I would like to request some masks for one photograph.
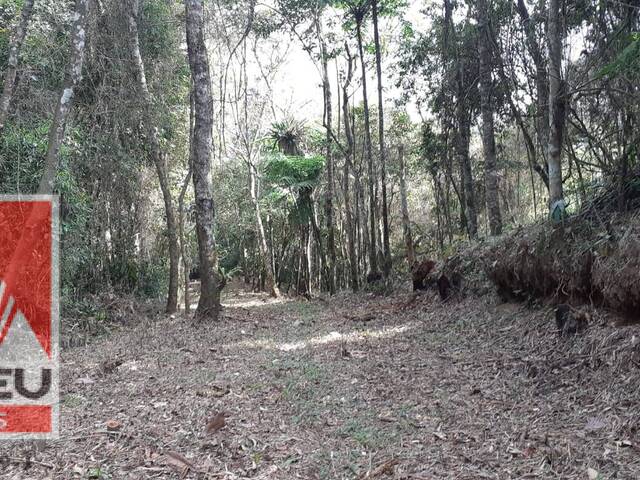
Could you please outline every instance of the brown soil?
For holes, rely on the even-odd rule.
[[[505,235],[491,244],[481,244],[461,254],[475,260],[477,270],[482,268],[504,298],[519,299],[535,297],[561,301],[602,305],[615,310],[631,319],[640,320],[640,213],[636,212],[624,215],[610,214],[605,220],[600,216],[591,219],[580,216],[571,217],[561,225],[552,226],[547,222],[527,227]]]
[[[431,292],[418,297],[403,295],[383,298],[349,295],[326,301],[271,301],[259,295],[239,294],[229,296],[224,319],[220,324],[196,326],[184,318],[140,318],[138,324],[82,347],[63,352],[62,430],[59,442],[0,444],[0,479],[47,479],[70,478],[137,479],[199,478],[204,479],[514,479],[640,479],[640,327],[612,327],[608,316],[596,311],[586,334],[566,339],[558,339],[552,312],[472,298],[442,304]]]

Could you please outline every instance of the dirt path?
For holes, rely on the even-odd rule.
[[[256,295],[239,294],[229,297],[223,323],[195,327],[182,318],[142,319],[138,325],[82,348],[70,349],[63,353],[62,438],[53,444],[0,444],[0,479],[92,478],[115,479],[190,478],[233,479],[352,479],[356,478],[435,479],[640,479],[640,327],[613,328],[598,314],[585,336],[569,340],[558,340],[551,328],[550,312],[511,305],[496,306],[474,298],[443,305],[428,295],[411,302],[408,295],[385,298],[345,295],[329,301],[294,301],[274,303]],[[220,412],[226,412],[226,426],[208,435],[204,432],[210,419]]]

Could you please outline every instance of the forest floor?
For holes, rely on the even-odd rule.
[[[497,303],[488,298],[454,299],[444,304],[429,293],[417,297],[404,293],[381,298],[370,294],[340,295],[326,301],[271,300],[261,295],[237,291],[226,294],[224,317],[219,324],[197,325],[182,317],[138,314],[127,326],[84,347],[66,349],[62,354],[61,437],[58,441],[0,444],[0,479],[94,478],[99,479],[377,479],[640,479],[640,326],[615,327],[611,316],[597,311],[586,334],[567,339],[557,338],[551,309]]]

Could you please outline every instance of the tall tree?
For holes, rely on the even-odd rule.
[[[243,139],[239,142],[242,146],[239,153],[247,165],[249,176],[249,193],[254,212],[258,245],[265,283],[264,287],[271,297],[278,298],[280,294],[276,281],[272,251],[267,239],[263,222],[259,194],[259,176],[256,164],[258,155],[260,151],[260,145],[264,140],[263,131],[260,127],[267,103],[266,99],[257,103],[255,111],[249,112],[249,99],[258,95],[251,95],[249,91],[250,87],[247,66],[248,61],[247,52],[247,37],[251,28],[246,28],[241,41],[242,48],[239,48],[241,76],[240,85],[236,86],[234,81],[234,90],[240,94],[241,102],[236,102],[233,109],[239,136]],[[248,16],[250,25],[253,21],[254,16],[251,12]],[[267,71],[273,71],[278,70],[271,64]],[[250,117],[254,117],[256,125],[252,125]],[[252,12],[255,6],[252,2],[250,8]]]
[[[364,143],[367,161],[368,175],[369,209],[370,234],[369,265],[368,281],[376,281],[380,278],[380,273],[378,269],[377,248],[377,225],[376,202],[375,187],[376,179],[372,146],[370,116],[367,88],[367,78],[366,63],[364,55],[362,28],[367,9],[366,3],[359,3],[351,9],[356,23],[356,34],[360,59],[363,96],[364,124]]]
[[[383,91],[381,50],[378,20],[379,7],[378,0],[372,0],[372,12],[374,35],[374,41],[376,66],[378,104],[378,128],[379,152],[381,176],[383,236],[383,247],[384,261],[383,270],[385,277],[389,276],[392,267],[390,246],[387,191],[386,172],[386,150],[384,132],[384,114]]]
[[[132,0],[128,8],[129,45],[138,86],[142,99],[142,121],[145,125],[149,141],[150,153],[155,166],[164,203],[167,232],[169,244],[169,282],[166,309],[167,314],[177,312],[178,306],[179,273],[180,251],[178,233],[178,226],[170,186],[167,161],[161,146],[159,132],[153,117],[153,100],[147,83],[145,66],[141,55],[139,38],[137,17],[139,9],[138,0]]]
[[[67,72],[64,80],[62,92],[58,101],[49,132],[47,154],[46,152],[44,172],[39,185],[39,193],[53,193],[58,164],[58,152],[63,141],[66,129],[67,119],[73,103],[75,89],[81,80],[86,42],[86,26],[88,11],[88,0],[76,0],[74,20],[71,35],[71,53]]]
[[[334,169],[332,124],[333,120],[332,107],[332,98],[331,83],[329,77],[328,61],[329,57],[327,45],[322,31],[321,22],[321,11],[316,9],[315,21],[316,29],[320,46],[320,58],[322,79],[323,99],[324,108],[323,121],[325,127],[326,137],[326,151],[325,149],[327,180],[327,187],[325,197],[325,213],[326,217],[328,234],[327,239],[328,258],[327,273],[327,281],[330,293],[334,295],[336,288],[336,258],[334,209],[333,200],[335,195],[334,186]]]
[[[345,41],[345,54],[347,62],[347,69],[342,87],[342,102],[344,130],[347,144],[345,156],[343,180],[345,219],[347,234],[347,247],[349,262],[350,285],[353,291],[357,291],[359,287],[358,262],[356,251],[356,243],[355,226],[352,211],[351,197],[350,178],[353,167],[353,159],[355,156],[355,144],[353,131],[351,110],[349,104],[349,90],[354,74],[353,70],[354,58],[351,54],[348,43]]]
[[[492,98],[493,94],[491,47],[491,39],[489,27],[489,6],[487,0],[479,0],[476,2],[478,27],[478,47],[480,67],[480,87],[482,126],[482,140],[484,152],[485,168],[485,192],[490,231],[491,235],[499,235],[502,231],[502,221],[500,208],[494,125],[494,114]]]
[[[4,79],[4,85],[0,102],[0,132],[3,131],[7,119],[16,80],[20,54],[22,45],[24,41],[33,10],[34,0],[25,0],[22,7],[20,18],[16,25],[10,41],[9,50],[9,54]]]
[[[463,203],[462,213],[469,237],[473,239],[477,237],[477,214],[475,198],[475,193],[469,148],[471,133],[471,103],[469,97],[469,80],[467,74],[469,59],[459,53],[463,43],[458,38],[453,18],[453,5],[450,0],[444,0],[445,9],[444,28],[443,55],[445,61],[453,61],[455,84],[455,120],[456,126],[454,146],[462,180],[459,194],[462,205]]]
[[[265,276],[265,288],[272,297],[276,298],[280,296],[280,292],[276,283],[273,267],[271,251],[268,244],[262,219],[262,215],[260,205],[258,194],[257,175],[256,168],[253,162],[249,162],[250,195],[253,206],[256,219],[256,225],[258,236],[258,244],[264,272]]]
[[[180,190],[178,198],[178,229],[179,233],[180,249],[183,271],[184,305],[184,310],[186,314],[190,313],[191,306],[190,289],[190,259],[187,250],[187,241],[185,235],[185,199],[188,187],[192,180],[192,170],[191,165],[189,165],[187,174],[185,177]]]
[[[402,214],[403,236],[405,241],[406,251],[406,257],[408,265],[411,268],[414,264],[416,260],[409,214],[407,194],[406,177],[406,168],[404,154],[404,146],[398,147],[399,166],[400,186],[401,208]]]
[[[543,71],[543,89],[538,79],[538,70],[536,66],[536,84],[537,94],[536,105],[537,115],[535,129],[537,131],[538,147],[529,131],[529,127],[513,98],[513,94],[518,92],[518,84],[507,76],[504,63],[503,55],[498,44],[495,34],[489,23],[489,32],[491,43],[491,52],[497,60],[497,73],[503,85],[510,87],[506,97],[511,113],[522,133],[527,153],[527,160],[531,169],[538,174],[548,190],[548,170],[544,154],[539,156],[537,152],[544,152],[547,147],[548,139],[548,94],[546,66]],[[539,158],[543,160],[543,166],[538,162]],[[542,94],[545,101],[540,100]],[[535,198],[535,183],[533,193]]]
[[[185,314],[189,315],[191,308],[190,276],[191,270],[191,260],[190,256],[187,252],[187,239],[185,233],[185,216],[186,218],[185,200],[188,188],[192,181],[193,171],[192,161],[193,159],[193,149],[194,115],[195,111],[194,100],[193,81],[191,81],[189,91],[189,154],[187,159],[188,167],[188,172],[182,183],[178,197],[178,220],[180,249],[183,269],[184,299],[184,308]]]
[[[194,111],[194,130],[192,140],[192,160],[195,201],[195,210],[199,265],[201,280],[201,293],[196,312],[196,317],[201,320],[208,319],[217,320],[221,309],[220,297],[224,282],[219,270],[218,259],[215,236],[215,217],[211,163],[213,116],[213,102],[209,61],[204,33],[204,15],[203,0],[185,0],[186,14],[186,33],[189,63],[193,81]]]
[[[548,157],[549,179],[549,205],[551,217],[557,220],[561,219],[565,213],[565,205],[563,191],[561,160],[563,132],[565,119],[564,114],[564,98],[561,73],[562,51],[562,12],[560,6],[560,0],[549,0],[548,15],[548,46],[550,63],[549,68],[549,136]]]
[[[549,188],[547,159],[547,152],[549,136],[549,104],[548,99],[549,93],[547,63],[545,56],[536,36],[536,22],[531,18],[526,5],[525,0],[516,0],[516,8],[523,24],[526,45],[535,67],[536,103],[536,127],[538,143],[538,147],[537,151],[540,151],[543,165],[542,167],[534,157],[532,160],[533,166],[536,171],[541,177],[547,188]]]
[[[463,194],[462,199],[464,202],[464,216],[469,237],[473,239],[477,237],[478,226],[477,225],[477,215],[473,177],[469,147],[471,136],[471,116],[470,107],[467,103],[467,90],[465,82],[464,61],[460,61],[461,65],[457,67],[456,82],[456,88],[457,94],[455,110],[456,119],[455,148],[457,158],[461,173],[462,180],[461,184]]]

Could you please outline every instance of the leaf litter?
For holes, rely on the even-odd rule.
[[[615,318],[604,312],[592,311],[593,323],[585,333],[568,339],[557,337],[551,308],[530,309],[516,304],[499,304],[489,298],[465,298],[443,304],[433,295],[341,295],[321,301],[271,301],[258,294],[235,293],[219,325],[195,325],[187,318],[150,315],[89,345],[62,351],[61,438],[53,442],[0,443],[0,479],[62,479],[71,478],[134,479],[426,479],[640,479],[640,374],[639,326],[613,327]]]

